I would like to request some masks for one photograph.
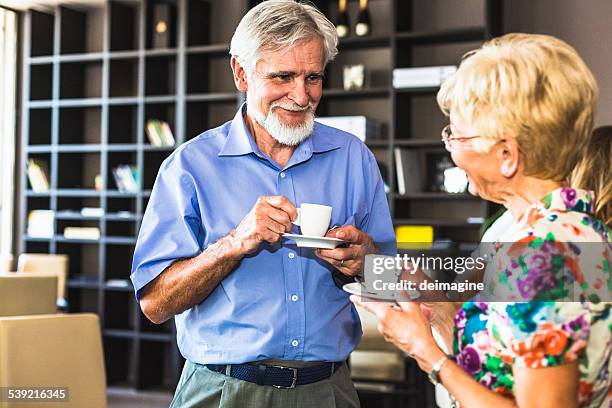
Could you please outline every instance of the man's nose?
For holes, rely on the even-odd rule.
[[[309,103],[309,96],[305,81],[301,78],[296,78],[293,88],[288,96],[292,100],[297,104],[303,107]]]

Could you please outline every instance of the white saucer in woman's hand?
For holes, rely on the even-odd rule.
[[[388,291],[373,292],[369,291],[367,287],[360,282],[353,282],[344,285],[342,289],[351,294],[359,296],[366,301],[375,301],[395,304],[397,301],[397,291]],[[414,300],[421,296],[420,292],[415,290],[416,291],[407,291],[411,301]],[[403,300],[400,296],[400,301]]]

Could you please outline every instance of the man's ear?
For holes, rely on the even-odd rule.
[[[238,90],[242,92],[247,92],[248,88],[247,78],[245,69],[240,65],[235,56],[232,56],[230,62],[231,67],[233,74],[235,84]]]
[[[514,176],[518,170],[520,161],[520,151],[519,146],[515,138],[509,138],[501,141],[499,147],[498,153],[500,156],[500,171],[503,176],[507,178],[510,178]]]

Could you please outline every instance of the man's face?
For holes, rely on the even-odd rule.
[[[247,79],[248,83],[247,97],[248,111],[260,125],[266,129],[271,136],[281,143],[289,145],[296,145],[311,134],[314,123],[314,113],[322,95],[323,69],[323,48],[322,41],[317,39],[300,42],[287,51],[264,54],[251,76]]]

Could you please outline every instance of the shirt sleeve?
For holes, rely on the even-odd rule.
[[[130,277],[136,293],[136,299],[140,301],[140,290],[147,284],[153,280],[166,268],[175,261],[179,259],[191,258],[201,252],[201,245],[204,233],[199,212],[198,202],[193,178],[186,170],[181,161],[180,150],[168,158],[161,166],[150,197],[141,225],[135,249]]]
[[[585,353],[590,337],[592,314],[578,302],[520,302],[506,305],[507,328],[498,327],[496,331],[511,334],[506,343],[506,354],[511,356],[515,367],[533,368],[552,367],[577,361]]]

